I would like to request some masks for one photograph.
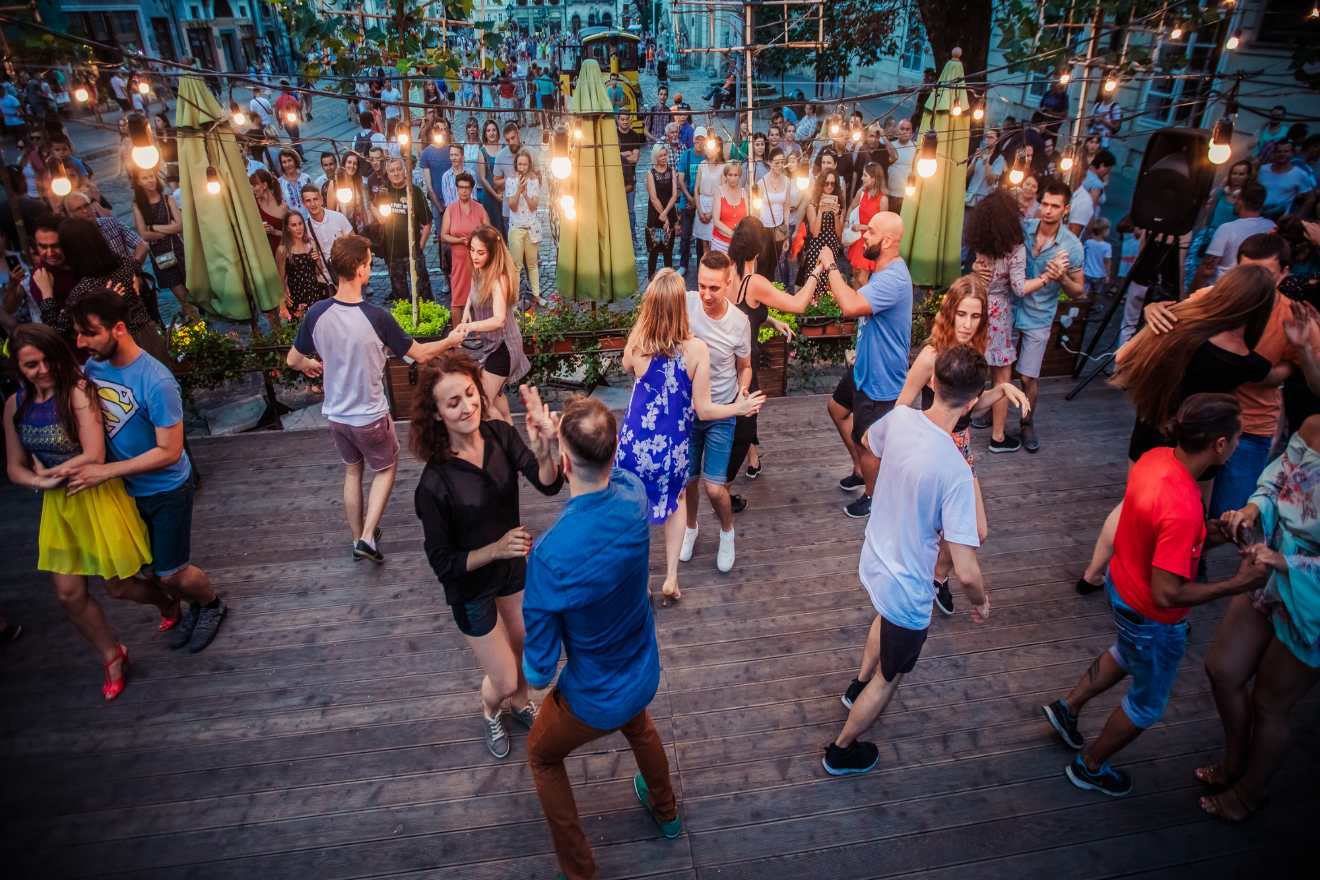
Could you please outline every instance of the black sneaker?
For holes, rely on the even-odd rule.
[[[1018,451],[1022,446],[1021,441],[1016,437],[1006,434],[1002,441],[991,440],[987,447],[991,453],[1010,453]]]
[[[868,518],[871,512],[872,500],[870,496],[863,495],[844,507],[844,511],[846,515],[852,518]]]
[[[1037,453],[1041,447],[1032,422],[1027,422],[1020,425],[1021,437],[1021,443],[1024,450],[1029,453]]]
[[[762,470],[761,466],[753,466],[749,465],[745,471],[745,476],[750,480],[754,480],[758,478]]]
[[[852,681],[841,698],[841,702],[846,708],[851,709],[854,703],[868,683],[855,678]]]
[[[363,540],[359,539],[354,545],[352,552],[354,559],[368,559],[378,564],[384,563],[385,558],[379,549],[370,545]]]
[[[1131,777],[1126,773],[1112,767],[1107,760],[1095,771],[1091,771],[1086,765],[1081,754],[1077,754],[1070,765],[1065,768],[1065,774],[1075,787],[1085,790],[1093,790],[1112,797],[1120,797],[1129,794],[1132,789]]]
[[[196,603],[187,602],[184,607],[181,618],[171,631],[169,646],[172,650],[178,650],[188,645],[194,630],[197,625],[201,609]]]
[[[1060,699],[1041,707],[1043,712],[1050,724],[1063,741],[1070,747],[1077,750],[1083,749],[1084,741],[1077,727],[1077,717],[1068,707],[1064,700]]]
[[[217,634],[227,609],[223,600],[217,599],[215,607],[200,606],[198,619],[188,643],[188,649],[190,653],[198,653],[207,647],[213,640]]]
[[[1079,578],[1075,585],[1076,592],[1081,595],[1089,595],[1104,589],[1104,584],[1093,584],[1083,578]]]
[[[970,427],[977,429],[984,429],[991,426],[991,418],[988,416],[980,416],[970,419]]]
[[[934,584],[937,588],[937,593],[935,601],[936,606],[943,615],[951,617],[954,613],[954,601],[946,578],[943,582],[935,580]]]
[[[877,766],[879,754],[877,746],[872,743],[858,740],[846,749],[830,743],[822,760],[822,764],[827,773],[833,776],[857,775],[865,773]]]
[[[737,514],[743,512],[747,506],[747,502],[745,498],[739,495],[730,495],[730,501],[733,514]]]
[[[865,488],[865,480],[861,477],[855,474],[851,474],[841,479],[838,484],[840,489],[844,491],[852,491]]]

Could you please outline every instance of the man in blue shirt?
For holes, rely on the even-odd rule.
[[[1039,443],[1034,430],[1041,366],[1045,354],[1061,291],[1072,298],[1081,297],[1084,289],[1084,249],[1078,238],[1061,224],[1073,195],[1062,181],[1052,179],[1041,189],[1039,217],[1023,222],[1027,255],[1026,278],[1047,278],[1047,283],[1037,291],[1018,300],[1014,309],[1014,345],[1018,353],[1016,367],[1030,403],[1031,417],[1021,422],[1021,439],[1006,435],[1000,442],[991,438],[990,452],[1012,452],[1021,447],[1032,453],[1039,451]]]
[[[867,429],[892,409],[904,385],[909,359],[913,291],[910,273],[898,250],[903,234],[903,220],[894,212],[878,212],[873,216],[863,234],[865,259],[874,260],[875,268],[867,284],[855,291],[835,264],[834,256],[828,247],[821,249],[818,265],[818,287],[828,287],[845,316],[858,317],[857,356],[853,372],[842,380],[833,398],[852,413],[851,439],[862,474],[852,474],[839,483],[845,491],[864,487],[864,494],[844,508],[848,516],[856,518],[868,517],[880,461],[862,441]]]
[[[205,572],[190,562],[191,521],[195,486],[190,458],[184,449],[183,408],[180,387],[168,367],[140,349],[125,325],[127,313],[122,297],[108,291],[88,294],[72,305],[72,316],[78,348],[90,354],[84,371],[95,384],[102,409],[109,461],[100,464],[88,463],[64,469],[66,492],[75,493],[121,477],[147,527],[151,545],[153,581],[177,604],[173,616],[162,615],[161,630],[172,629],[171,648],[200,652],[214,639],[227,609]],[[184,598],[189,605],[180,618]]]
[[[638,477],[613,468],[617,433],[616,418],[601,401],[582,397],[566,405],[558,429],[561,465],[572,495],[557,523],[539,540],[529,556],[523,605],[526,632],[522,669],[530,686],[544,689],[554,679],[562,648],[568,659],[555,688],[545,698],[528,739],[529,763],[564,878],[595,878],[597,874],[591,847],[582,830],[563,760],[576,749],[619,729],[628,740],[641,772],[634,776],[634,792],[668,840],[678,837],[682,829],[664,748],[647,708],[657,691],[661,669],[648,590],[649,537],[647,493]],[[548,413],[528,417],[549,419]]]

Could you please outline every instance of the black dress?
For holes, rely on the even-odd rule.
[[[149,243],[153,269],[158,288],[168,289],[185,283],[184,250],[181,235],[172,234],[163,239]],[[167,201],[171,196],[162,194],[160,200],[150,205],[144,220],[147,226],[161,226],[170,224],[173,220]],[[173,265],[166,267],[160,267],[158,259],[172,253],[174,257]]]
[[[747,302],[747,289],[753,276],[749,275],[742,279],[735,303],[736,307],[747,316],[750,326],[750,359],[752,367],[752,376],[749,391],[759,391],[758,370],[760,363],[760,348],[759,335],[761,328],[769,316],[769,307],[763,302],[752,308]],[[730,457],[728,479],[732,481],[742,466],[750,446],[759,443],[757,416],[736,416],[734,442]]]
[[[1231,393],[1241,384],[1262,382],[1270,372],[1271,366],[1269,361],[1255,352],[1239,355],[1206,341],[1197,349],[1188,365],[1171,407],[1170,418],[1187,398],[1197,393]],[[1129,459],[1134,462],[1152,448],[1173,445],[1157,427],[1139,418],[1134,425],[1129,447]],[[1213,475],[1207,474],[1201,479],[1208,479]]]
[[[301,253],[291,252],[287,254],[285,265],[285,275],[289,298],[289,309],[292,315],[301,315],[313,304],[332,295],[333,291],[324,275],[321,271],[315,255],[311,253]]]
[[[672,268],[673,262],[672,254],[676,227],[673,216],[670,217],[669,235],[659,241],[653,241],[653,236],[663,235],[663,225],[660,220],[659,213],[648,197],[647,205],[646,242],[648,254],[648,277],[654,275],[660,256],[664,257],[664,266]],[[654,183],[656,198],[662,205],[669,203],[674,191],[674,175],[671,167],[661,174],[653,169],[649,173]],[[660,230],[653,234],[650,230]]]

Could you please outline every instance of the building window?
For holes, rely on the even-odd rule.
[[[1173,75],[1153,78],[1148,84],[1143,104],[1144,113],[1139,118],[1144,126],[1163,127],[1169,125],[1196,125],[1213,80],[1211,66],[1216,58],[1215,47],[1217,25],[1209,25],[1188,34],[1185,42],[1176,44],[1165,42],[1160,50],[1163,57],[1174,63]]]
[[[901,67],[908,70],[920,71],[923,67],[927,44],[926,32],[915,4],[908,6],[906,17],[906,25],[900,60]]]

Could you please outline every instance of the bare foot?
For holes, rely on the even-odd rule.
[[[1213,787],[1223,787],[1231,785],[1232,781],[1222,761],[1199,767],[1194,771],[1194,776],[1201,784]]]
[[[682,596],[681,592],[678,587],[677,580],[666,580],[662,586],[661,597],[661,608],[667,607],[671,604],[676,604],[681,600]]]
[[[1259,809],[1259,805],[1252,805],[1238,793],[1237,788],[1232,788],[1218,794],[1210,796],[1204,796],[1200,798],[1200,807],[1205,813],[1230,823],[1240,823],[1246,820]]]

